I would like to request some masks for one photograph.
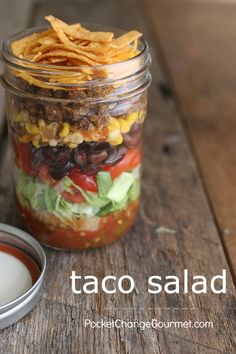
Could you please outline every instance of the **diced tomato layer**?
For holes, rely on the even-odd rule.
[[[99,191],[98,190],[96,179],[96,174],[91,175],[83,174],[78,167],[75,167],[69,172],[68,177],[77,185],[81,188],[87,191],[95,192]]]
[[[36,173],[35,172],[32,166],[32,162],[30,154],[30,144],[26,143],[22,143],[14,141],[13,144],[14,149],[15,153],[15,159],[17,167],[21,169],[28,175],[33,175]]]
[[[137,166],[141,161],[141,151],[140,147],[128,150],[122,160],[115,165],[114,166],[106,165],[101,170],[110,172],[112,179],[114,179],[119,176],[122,172],[131,170]],[[30,144],[27,144],[14,141],[13,144],[15,152],[15,158],[17,167],[22,169],[27,175],[35,176],[37,172],[32,163],[32,158],[30,152]],[[96,180],[96,173],[92,174],[93,175],[82,173],[78,166],[72,168],[68,174],[68,177],[77,185],[84,190],[94,192],[98,192],[98,188]],[[45,164],[41,164],[39,170],[38,175],[41,180],[45,183],[53,186],[56,182],[50,175],[48,166]],[[84,201],[84,199],[80,192],[76,188],[70,193],[65,192],[65,199],[72,202],[78,202],[78,200]]]
[[[106,171],[110,172],[112,179],[114,179],[120,175],[123,172],[131,170],[137,166],[141,161],[141,150],[139,146],[138,148],[134,149],[129,149],[126,153],[122,160],[120,162],[113,166],[105,165],[103,168],[104,171]]]

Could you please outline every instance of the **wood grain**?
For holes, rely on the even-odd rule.
[[[178,99],[179,109],[185,125],[186,130],[197,158],[205,187],[209,197],[231,266],[236,278],[236,190],[235,186],[236,166],[235,159],[236,137],[236,86],[235,57],[236,59],[235,33],[236,4],[232,2],[216,2],[213,7],[212,2],[164,1],[146,0],[152,20],[153,28],[157,36],[167,63],[167,69],[173,84],[173,88]]]
[[[11,156],[10,147],[8,142],[6,122],[4,111],[4,92],[0,84],[0,164],[1,168],[0,187],[0,211],[1,219],[4,220],[8,212],[11,222],[15,222],[16,216],[14,212],[12,214],[12,205],[14,208],[13,194],[11,182],[11,166],[10,162]],[[24,0],[20,1],[14,0],[0,1],[0,43],[14,34],[24,29],[28,26],[29,16],[32,10],[31,8],[32,4],[31,0]],[[0,60],[0,69],[3,70],[2,63]]]
[[[66,353],[71,354],[83,353],[88,354],[118,353],[146,354],[233,353],[236,347],[235,326],[235,305],[234,286],[218,233],[192,156],[177,114],[173,98],[166,94],[167,82],[158,64],[160,60],[153,50],[153,81],[149,97],[149,110],[144,137],[144,150],[145,150],[142,203],[137,221],[128,235],[123,239],[110,246],[95,250],[69,253],[46,250],[48,263],[43,295],[39,304],[27,317],[0,333],[0,353],[5,352],[20,354]],[[137,28],[143,30],[151,46],[157,46],[155,38],[149,30],[149,19],[137,6],[135,0],[108,1],[58,1],[39,3],[35,17],[35,23],[40,23],[43,16],[52,12],[68,21],[98,22],[120,27]],[[180,276],[185,268],[189,269],[190,275],[197,274],[209,276],[222,272],[223,267],[227,269],[228,295],[220,296],[209,293],[202,295],[151,295],[147,293],[147,277],[154,274],[164,275],[175,274]],[[136,291],[128,295],[117,294],[108,296],[101,292],[97,295],[73,295],[70,287],[69,276],[73,269],[80,275],[94,274],[100,279],[105,275],[112,274],[118,277],[124,274],[130,274],[135,279]],[[140,320],[145,321],[155,318],[165,321],[170,320],[214,321],[214,328],[199,330],[192,328],[183,329],[177,328],[157,330],[148,329],[144,331],[133,329],[84,329],[83,322],[86,317],[93,320],[121,318],[125,320]],[[6,204],[6,210],[0,214],[0,221],[15,223],[11,206],[6,202],[13,197],[9,194],[10,182],[2,167],[0,174],[0,180],[3,184],[5,191],[0,202],[2,209]],[[9,167],[9,158],[5,157],[5,168]],[[162,232],[161,226],[175,232]]]
[[[4,39],[8,38],[15,33],[20,31],[27,27],[29,18],[29,14],[31,10],[31,0],[23,0],[19,1],[15,0],[8,0],[6,1],[0,1],[0,42],[1,44]],[[6,139],[6,134],[2,135],[6,132],[6,123],[4,113],[4,95],[2,87],[0,85],[0,141]],[[0,60],[0,72],[2,72],[2,64]],[[2,151],[0,149],[0,157]]]

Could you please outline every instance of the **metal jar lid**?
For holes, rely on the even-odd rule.
[[[29,312],[31,311],[39,299],[46,266],[46,257],[43,249],[41,246],[35,239],[25,232],[17,228],[4,224],[0,224],[0,329],[3,329],[11,325],[23,317]]]

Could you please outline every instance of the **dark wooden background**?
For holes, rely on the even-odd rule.
[[[153,354],[236,353],[236,331],[235,290],[233,280],[236,274],[236,68],[236,2],[219,0],[56,0],[29,1],[3,0],[0,4],[0,40],[26,27],[43,24],[44,15],[52,14],[70,22],[92,22],[129,29],[142,30],[150,45],[153,59],[152,71],[153,81],[149,96],[149,108],[144,137],[144,166],[142,203],[136,224],[125,238],[113,245],[96,250],[77,253],[46,251],[48,264],[42,299],[38,305],[27,317],[0,333],[0,353],[35,354],[57,353],[62,354]],[[200,274],[208,277],[227,269],[227,295],[214,295],[210,293],[203,295],[147,295],[146,278],[154,274],[166,275],[171,274],[181,275],[185,267],[191,275]],[[119,275],[130,274],[136,280],[137,291],[130,295],[106,295],[101,292],[95,296],[73,295],[70,288],[69,276],[72,270],[82,275],[94,274],[99,278],[109,274]],[[147,321],[153,318],[168,320],[214,321],[214,329],[169,329],[140,331],[136,329],[84,329],[83,324],[84,317],[93,320],[118,318]],[[11,181],[9,175],[11,170],[9,149],[3,110],[3,97],[0,96],[0,222],[19,225],[14,210]]]

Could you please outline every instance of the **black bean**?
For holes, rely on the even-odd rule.
[[[83,150],[77,150],[79,151],[75,151],[74,155],[74,159],[76,163],[80,166],[82,166],[86,165],[87,161],[86,152]]]
[[[43,151],[44,161],[48,164],[50,173],[52,177],[58,180],[59,179],[63,178],[69,170],[70,169],[75,165],[74,161],[71,160],[71,155],[72,153],[70,148],[64,146],[54,147],[53,147],[48,146],[43,148]]]
[[[70,170],[70,169],[74,167],[74,164],[71,162],[67,162],[67,163],[63,165],[57,164],[53,164],[49,166],[49,170],[51,175],[54,179],[59,180],[63,178]]]
[[[44,161],[45,157],[44,159],[43,148],[32,148],[31,153],[32,159],[32,163],[35,168],[38,168],[42,161]]]
[[[111,147],[109,143],[105,142],[100,142],[95,148],[96,151],[104,150],[109,151],[109,150]]]
[[[51,159],[54,161],[62,161],[60,160],[68,161],[70,158],[71,153],[71,149],[68,148],[70,147],[63,146],[53,147],[47,146],[43,148],[43,153],[45,157],[46,158]]]
[[[108,157],[105,162],[105,163],[110,165],[114,165],[120,161],[122,161],[121,160],[125,154],[127,150],[126,147],[122,146],[119,146],[121,147],[111,149],[109,153]]]
[[[138,146],[140,142],[140,137],[139,135],[135,135],[133,136],[128,134],[124,134],[123,137],[123,141],[124,145],[128,148],[134,148]]]
[[[85,144],[85,147],[89,152],[105,150],[107,151],[111,149],[111,147],[109,143],[103,142],[92,142]]]
[[[103,166],[104,165],[100,164],[97,163],[95,164],[86,165],[83,169],[81,169],[83,173],[88,174],[88,175],[93,174],[99,171],[100,171]]]
[[[107,159],[108,155],[107,151],[105,150],[101,151],[95,151],[89,154],[88,155],[88,161],[89,163],[94,164],[100,163]]]
[[[130,132],[125,134],[123,134],[123,141],[124,145],[128,148],[134,148],[138,146],[140,144],[141,136],[142,125],[138,124],[139,123],[134,123],[131,128]]]

